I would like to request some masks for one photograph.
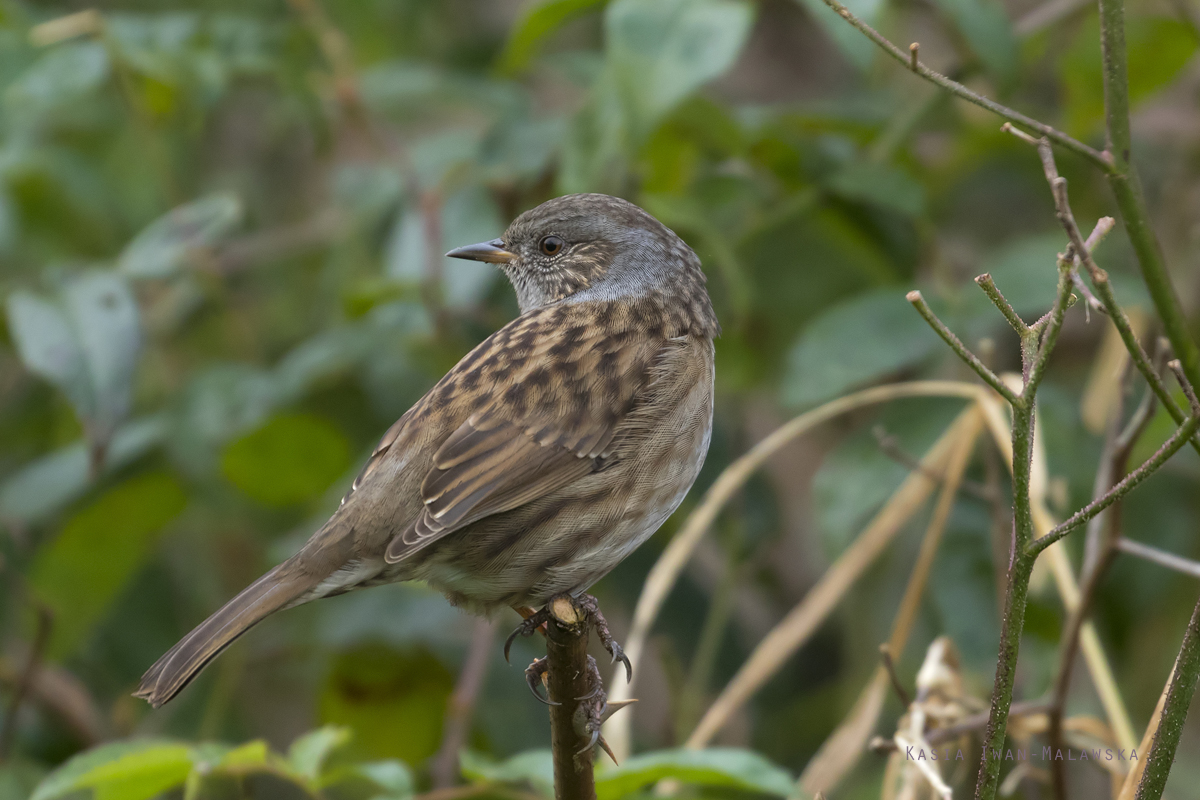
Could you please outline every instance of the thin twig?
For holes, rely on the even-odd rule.
[[[953,724],[931,730],[926,735],[926,740],[931,746],[954,740],[966,734],[977,732],[986,726],[988,719],[988,712],[981,712],[963,718]],[[1010,719],[1032,716],[1044,713],[1049,709],[1049,703],[1043,700],[1013,702],[1010,711]],[[870,744],[870,749],[877,752],[889,752],[897,749],[894,740],[879,737]]]
[[[975,373],[1011,404],[1015,406],[1021,403],[1020,398],[1001,381],[999,377],[980,361],[934,313],[917,289],[906,294],[906,299],[910,302],[933,329]]]
[[[853,583],[888,545],[903,524],[919,509],[935,486],[923,473],[915,472],[910,474],[858,537],[839,557],[807,594],[759,644],[710,707],[685,744],[690,750],[704,747],[737,709],[741,707],[820,626]],[[927,453],[923,460],[928,468],[938,468],[953,456],[967,459],[980,423],[976,406],[963,411]],[[948,516],[948,507],[940,516]],[[953,500],[953,491],[946,504]]]
[[[1192,577],[1200,578],[1200,562],[1185,558],[1149,545],[1122,537],[1117,542],[1116,546],[1122,552]]]
[[[39,604],[37,608],[37,627],[25,666],[17,683],[5,713],[3,724],[0,728],[0,764],[7,759],[15,739],[18,719],[22,704],[31,691],[46,648],[48,644],[53,621],[53,615],[49,608]]]
[[[476,702],[487,672],[496,626],[495,620],[481,618],[476,620],[472,630],[470,642],[460,675],[449,700],[443,727],[442,743],[433,760],[430,770],[434,788],[442,789],[453,785],[458,771],[459,752],[465,744]]]
[[[917,471],[922,471],[931,479],[939,482],[943,480],[943,475],[930,472],[921,464],[919,460],[905,451],[900,445],[897,437],[888,433],[882,425],[877,425],[872,428],[872,432],[882,453],[892,460],[910,470]],[[987,486],[977,481],[964,478],[960,484],[960,489],[965,493],[985,502],[992,502],[995,498],[995,493]]]
[[[1183,425],[1185,414],[1168,391],[1151,359],[1136,337],[1128,317],[1117,301],[1106,271],[1097,265],[1092,255],[1093,249],[1112,227],[1111,218],[1101,218],[1091,236],[1084,243],[1070,207],[1066,182],[1060,178],[1048,142],[1035,140],[1033,144],[1037,147],[1047,180],[1051,187],[1057,215],[1069,237],[1075,257],[1087,271],[1099,300],[1116,327],[1135,365],[1178,425]],[[1200,436],[1192,440],[1193,449],[1200,453]]]
[[[1094,555],[1084,560],[1079,600],[1070,612],[1060,640],[1060,650],[1048,713],[1047,737],[1051,747],[1057,751],[1063,747],[1063,723],[1067,698],[1081,634],[1100,586],[1117,554],[1117,543],[1120,537],[1120,507],[1119,503],[1103,514],[1103,530],[1098,536]],[[1094,499],[1102,498],[1111,489],[1116,477],[1125,473],[1134,444],[1152,417],[1153,393],[1148,391],[1126,425],[1122,426],[1124,392],[1110,423],[1093,494]],[[1055,760],[1050,764],[1056,797],[1066,799],[1066,763]],[[1122,385],[1126,387],[1129,381],[1122,379]],[[1093,522],[1102,519],[1097,514]]]
[[[888,644],[885,643],[880,645],[879,649],[881,661],[893,690],[901,704],[903,708],[907,709],[913,701],[896,673],[894,660],[891,654]]]
[[[1049,533],[1039,538],[1030,545],[1030,553],[1035,555],[1083,524],[1125,495],[1152,474],[1188,441],[1200,425],[1200,415],[1192,415],[1184,426],[1176,430],[1154,455],[1112,488],[1106,495],[1093,501],[1060,524]]]
[[[976,277],[975,281],[1001,312],[1012,328],[1020,335],[1025,335],[1030,328],[1018,315],[999,290],[990,274],[985,273]]]
[[[1036,131],[1064,147],[1090,160],[1107,173],[1113,169],[1112,160],[1107,153],[1100,152],[1054,128],[995,102],[970,90],[965,86],[931,69],[918,61],[913,65],[913,52],[902,50],[855,15],[837,0],[823,0],[827,5],[896,60],[922,77],[961,98],[986,109],[1008,120]]]

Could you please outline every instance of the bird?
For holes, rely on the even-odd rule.
[[[147,670],[134,694],[157,708],[174,697],[234,640],[271,613],[353,590],[400,581],[422,581],[468,612],[486,616],[504,607],[535,608],[560,595],[581,596],[656,531],[683,500],[700,471],[711,440],[715,367],[714,340],[720,332],[698,256],[679,236],[633,202],[602,194],[574,194],[551,199],[519,215],[498,239],[453,249],[446,256],[495,264],[515,289],[520,314],[473,349],[387,430],[332,516],[296,553],[262,576],[196,627]]]

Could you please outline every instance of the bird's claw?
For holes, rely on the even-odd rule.
[[[541,702],[549,706],[558,706],[562,704],[542,695],[540,689],[543,682],[543,677],[548,669],[548,659],[545,657],[534,660],[525,670],[526,681],[528,686],[535,697]]]
[[[505,642],[503,652],[506,662],[511,664],[510,657],[510,650],[512,644],[518,636],[523,637],[531,636],[542,625],[549,620],[549,609],[543,608],[525,619],[509,636]]]
[[[587,612],[598,637],[605,648],[611,656],[611,663],[621,662],[625,668],[627,682],[632,683],[632,664],[623,649],[611,634],[607,621],[599,607],[598,601],[591,595],[585,594],[580,597],[580,604]]]

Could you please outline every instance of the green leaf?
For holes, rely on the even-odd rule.
[[[14,292],[7,300],[10,329],[23,362],[29,369],[52,383],[67,396],[85,426],[90,442],[104,445],[128,411],[131,402],[133,378],[141,345],[139,312],[132,291],[123,277],[113,272],[91,271],[74,277],[64,287],[59,302],[52,302],[23,291]]]
[[[0,518],[12,519],[27,523],[41,521],[84,494],[92,482],[87,444],[81,441],[59,449],[25,465],[0,486]],[[104,473],[110,473],[131,463],[159,445],[166,439],[169,427],[166,414],[158,414],[132,421],[120,427],[113,436],[105,454]]]
[[[104,45],[98,41],[78,41],[59,45],[48,50],[23,73],[10,84],[5,95],[5,100],[26,112],[31,109],[39,110],[76,101],[102,84],[109,75],[109,58]]]
[[[850,163],[832,176],[828,187],[835,193],[849,200],[866,202],[913,217],[921,215],[925,207],[925,195],[923,186],[903,171],[890,165],[863,161]]]
[[[698,750],[680,748],[634,756],[620,765],[599,773],[596,780],[596,795],[598,800],[616,800],[663,779],[674,779],[694,785],[726,788],[784,797],[790,796],[794,789],[794,780],[790,774],[757,753],[733,748],[714,748]]]
[[[82,351],[71,324],[61,307],[25,291],[16,291],[7,298],[6,308],[10,332],[22,362],[29,370],[50,382],[63,392],[81,416],[90,415],[93,406],[92,391]]]
[[[641,0],[616,0],[606,8],[605,23],[608,66],[629,112],[630,130],[640,138],[648,135],[662,117],[695,90],[726,72],[735,62],[749,34],[754,16],[754,6],[740,0],[661,0],[652,3]]]
[[[162,278],[170,276],[187,264],[190,253],[200,248],[209,247],[221,240],[242,218],[242,205],[235,195],[223,193],[207,196],[178,207],[151,223],[128,244],[118,259],[118,266],[125,273],[138,278]]]
[[[506,783],[528,783],[538,792],[553,798],[553,757],[550,750],[534,750],[521,753],[506,760],[499,762],[483,754],[465,749],[460,755],[460,766],[463,776],[475,783],[497,782]]]
[[[354,768],[359,774],[375,783],[384,793],[378,796],[373,800],[403,800],[413,795],[415,791],[415,783],[411,771],[404,763],[397,760],[384,760],[358,765]]]
[[[835,306],[814,319],[803,331],[790,350],[782,383],[783,401],[792,406],[807,407],[843,394],[852,389],[894,374],[927,358],[939,344],[938,337],[906,300],[902,291],[894,287],[863,294]]]
[[[39,553],[33,566],[30,582],[37,596],[51,608],[55,615],[51,652],[59,656],[71,651],[102,616],[145,559],[157,537],[168,523],[183,510],[187,497],[177,480],[167,473],[156,472],[137,476],[117,485],[72,516],[56,539]]]
[[[145,740],[104,745],[74,757],[52,773],[40,784],[30,800],[54,800],[84,789],[94,789],[96,800],[148,800],[167,790],[183,784],[192,767],[192,750],[187,746],[167,741]]]
[[[542,41],[567,21],[588,11],[601,4],[602,0],[540,0],[528,5],[514,26],[497,61],[497,70],[500,74],[512,76],[524,70],[533,59]]]
[[[882,450],[873,430],[876,426],[894,439],[900,450],[918,459],[945,429],[962,407],[964,401],[953,399],[917,398],[892,401],[879,411],[876,422],[849,435],[826,457],[812,480],[812,493],[815,516],[826,554],[832,559],[842,552],[859,532],[868,518],[911,472]]]
[[[846,59],[861,71],[867,70],[871,66],[879,48],[850,25],[821,0],[801,0],[803,4],[833,41]],[[842,3],[861,20],[873,26],[877,26],[880,12],[883,6],[883,0],[848,0]]]
[[[995,0],[935,0],[936,4],[951,21],[962,35],[971,50],[987,70],[1003,85],[1010,84],[1015,77],[1018,64],[1018,51],[1015,36],[1003,5]]]
[[[262,740],[255,740],[223,752],[214,765],[216,769],[266,765],[272,760],[272,755],[266,742]]]
[[[9,757],[0,767],[0,800],[28,800],[45,775],[45,769],[31,762],[18,757]]]
[[[89,439],[107,442],[116,426],[127,414],[131,403],[133,379],[141,346],[140,319],[138,308],[131,289],[124,277],[112,272],[93,271],[80,275],[68,283],[64,291],[65,305],[77,333],[92,387],[94,405],[90,417]]]
[[[427,227],[422,210],[414,206],[407,207],[398,217],[387,248],[387,274],[394,279],[414,284],[420,284],[429,272],[431,258],[441,272],[441,288],[447,307],[459,309],[472,307],[480,301],[497,277],[498,272],[493,265],[468,260],[444,258],[442,250],[492,239],[503,233],[504,227],[494,201],[483,187],[473,184],[446,197],[439,216],[441,241],[431,244],[427,237]],[[437,247],[437,252],[430,252],[430,247]]]
[[[288,760],[295,771],[309,780],[316,780],[320,775],[326,759],[336,749],[344,745],[350,740],[352,733],[349,728],[336,726],[326,726],[310,732],[296,739],[289,748]]]
[[[221,462],[222,473],[236,486],[255,500],[270,506],[285,506],[306,501],[327,489],[349,467],[349,445],[344,435],[330,422],[313,414],[280,414],[257,430],[232,443],[225,449]]]

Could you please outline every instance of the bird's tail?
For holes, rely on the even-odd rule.
[[[134,696],[146,699],[155,709],[173,698],[213,659],[237,638],[270,614],[303,599],[321,581],[318,576],[297,569],[291,560],[271,570],[253,583],[193,630],[155,663],[144,675]]]

